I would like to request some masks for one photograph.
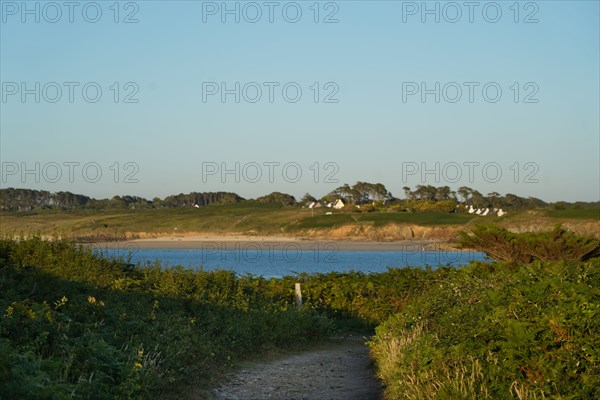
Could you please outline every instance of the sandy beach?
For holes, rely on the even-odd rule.
[[[393,241],[384,242],[359,240],[319,240],[288,237],[262,236],[247,236],[235,235],[231,236],[219,235],[198,235],[196,236],[169,236],[147,239],[138,239],[122,242],[95,243],[94,246],[105,248],[115,248],[130,247],[142,249],[232,249],[249,248],[276,249],[293,248],[307,250],[324,249],[350,251],[400,251],[437,250],[448,247],[448,243],[431,240]]]

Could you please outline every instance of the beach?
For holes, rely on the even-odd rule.
[[[399,251],[436,250],[448,248],[448,243],[434,240],[386,241],[344,240],[319,240],[277,236],[212,235],[196,235],[194,236],[168,236],[145,239],[135,239],[124,242],[117,242],[95,243],[94,246],[110,249],[128,246],[143,249],[232,249],[253,247],[267,249],[274,249],[293,248],[305,250],[326,249],[349,251]]]

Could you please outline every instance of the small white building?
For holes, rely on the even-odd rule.
[[[340,209],[344,207],[345,206],[344,202],[340,199],[338,199],[333,203],[332,207],[336,209]]]

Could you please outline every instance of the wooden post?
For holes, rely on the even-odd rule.
[[[302,301],[301,284],[299,283],[295,283],[295,300],[297,309],[300,310],[302,306]]]

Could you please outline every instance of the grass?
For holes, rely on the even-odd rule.
[[[361,216],[360,221],[371,221],[375,223],[375,226],[382,226],[389,223],[404,223],[428,226],[433,225],[460,225],[465,224],[474,219],[473,215],[467,214],[446,213],[436,212],[424,212],[422,213],[372,213]]]
[[[579,233],[593,234],[593,222],[597,223],[600,219],[600,209],[532,210],[511,213],[501,218],[492,216],[481,217],[463,213],[423,212],[410,213],[385,211],[362,213],[323,208],[313,210],[252,201],[230,204],[216,204],[198,208],[187,207],[183,208],[124,210],[120,209],[100,211],[77,209],[69,211],[47,210],[26,213],[0,212],[0,234],[29,234],[60,235],[82,241],[102,241],[128,238],[147,235],[173,235],[190,233],[237,234],[252,236],[297,236],[327,234],[328,230],[344,227],[366,227],[376,230],[392,225],[400,226],[445,227],[467,228],[480,222],[497,223],[507,228],[532,229],[537,226],[550,227],[557,223],[569,223],[573,226],[587,226],[587,230]],[[332,211],[332,215],[325,214]]]
[[[555,210],[551,210],[547,212],[547,216],[554,218],[581,219],[594,219],[599,222],[600,218],[600,208],[591,208],[587,209],[577,209]]]
[[[150,232],[173,233],[189,231],[203,232],[223,232],[257,230],[257,232],[273,233],[293,215],[290,211],[275,205],[254,203],[250,204],[242,204],[213,205],[196,209],[190,208],[127,210],[115,210],[91,212],[87,210],[77,210],[66,212],[44,212],[23,214],[11,213],[1,213],[0,218],[2,225],[2,233],[23,232],[38,232],[42,233],[67,232],[78,234],[89,234],[93,232],[102,235],[114,234],[118,232]]]
[[[126,232],[172,234],[188,232],[237,233],[253,235],[274,235],[299,234],[308,229],[327,229],[347,225],[371,224],[379,227],[388,224],[441,225],[461,225],[474,218],[468,214],[433,213],[398,213],[394,212],[352,213],[326,209],[310,210],[248,201],[235,204],[212,205],[200,208],[190,208],[92,211],[88,210],[59,211],[46,211],[26,213],[0,213],[0,233],[5,234],[34,233],[49,234],[56,233],[69,235],[82,238],[95,236],[99,238],[118,237]],[[331,211],[334,215],[324,215]]]

